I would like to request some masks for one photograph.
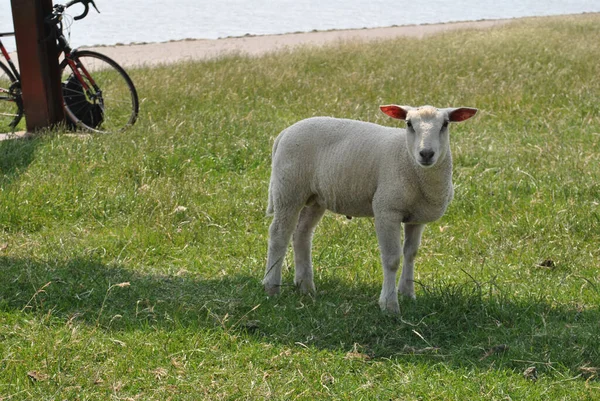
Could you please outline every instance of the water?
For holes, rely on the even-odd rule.
[[[383,27],[387,26],[520,17],[579,13],[586,12],[600,12],[600,0],[430,0],[426,2],[391,2],[387,0],[285,0],[126,0],[95,0],[101,15],[91,9],[86,19],[74,22],[71,26],[71,42],[73,46],[123,43],[158,42],[190,38],[199,39],[212,39],[233,36],[274,34],[320,30]],[[13,31],[10,0],[3,0],[0,4],[0,31]],[[9,50],[15,50],[14,40],[6,38],[2,41]],[[69,9],[71,15],[78,15],[83,8],[79,4]]]

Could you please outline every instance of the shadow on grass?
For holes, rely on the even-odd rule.
[[[5,229],[9,229],[19,227],[23,219],[18,207],[13,206],[19,204],[23,201],[20,192],[21,187],[20,182],[21,175],[26,172],[36,156],[36,150],[39,144],[39,139],[29,136],[23,137],[11,137],[8,139],[0,140],[0,228]]]
[[[0,141],[0,182],[3,186],[12,183],[21,173],[25,169],[30,165],[34,158],[35,151],[38,141],[33,138],[16,138]]]
[[[0,257],[0,311],[52,316],[52,325],[75,321],[109,331],[198,329],[203,330],[221,330],[257,341],[277,343],[289,346],[305,346],[345,353],[362,359],[387,358],[432,364],[442,362],[457,366],[487,368],[492,365],[521,371],[531,365],[550,370],[558,364],[580,375],[586,366],[600,367],[599,331],[600,313],[598,309],[581,310],[576,307],[556,306],[542,300],[502,296],[489,287],[489,293],[473,282],[447,285],[441,282],[426,290],[416,302],[406,301],[401,304],[402,317],[389,316],[379,312],[376,300],[379,288],[333,280],[320,283],[318,299],[303,296],[286,287],[280,297],[268,298],[263,294],[258,277],[247,276],[200,278],[187,274],[180,276],[164,276],[138,273],[121,266],[107,266],[93,260],[41,261]]]

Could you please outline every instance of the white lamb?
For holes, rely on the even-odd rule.
[[[414,262],[425,224],[437,220],[443,215],[453,196],[452,175],[452,159],[449,144],[448,123],[468,120],[478,111],[473,108],[453,108],[439,109],[429,106],[415,108],[406,106],[389,105],[379,107],[387,116],[406,121],[407,129],[394,128],[353,120],[319,117],[303,120],[283,130],[274,142],[267,214],[274,216],[269,232],[268,256],[263,285],[269,295],[278,294],[282,280],[282,265],[292,234],[295,266],[295,284],[304,293],[315,293],[311,255],[311,243],[314,230],[326,210],[348,216],[374,216],[383,269],[383,284],[379,302],[381,309],[399,313],[398,291],[404,296],[415,298],[414,281]],[[403,269],[397,288],[396,275],[400,260],[400,224],[404,222]]]

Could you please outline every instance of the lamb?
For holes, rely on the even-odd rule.
[[[388,127],[361,121],[323,117],[314,117],[300,121],[281,132],[274,142],[267,214],[274,216],[269,229],[268,253],[265,276],[262,283],[268,295],[279,294],[282,281],[282,265],[290,240],[293,244],[295,269],[295,285],[304,293],[315,293],[311,255],[311,243],[315,227],[327,210],[351,217],[374,217],[383,270],[383,284],[378,303],[383,311],[399,313],[398,293],[414,299],[414,262],[425,224],[440,219],[453,197],[452,172],[452,158],[449,143],[449,122],[461,122],[475,115],[478,109],[465,107],[438,109],[429,105],[416,108],[408,106],[386,105],[379,108],[387,115],[406,122],[406,129]],[[396,288],[396,276],[400,261],[400,226],[404,224],[403,265],[400,280]]]

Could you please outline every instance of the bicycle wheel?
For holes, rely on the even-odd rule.
[[[21,95],[20,84],[16,79],[8,67],[4,64],[0,62],[0,133],[13,132],[23,116],[23,108]]]
[[[60,65],[61,77],[63,89],[64,108],[69,125],[74,128],[79,128],[90,131],[104,133],[120,131],[135,123],[139,109],[138,97],[133,82],[123,68],[107,56],[91,51],[84,50],[71,53],[70,57],[63,60]]]

